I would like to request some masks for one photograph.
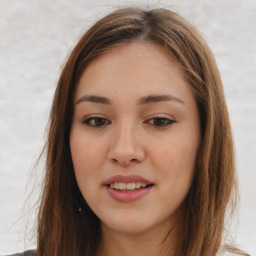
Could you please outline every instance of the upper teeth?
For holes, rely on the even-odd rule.
[[[138,182],[125,183],[121,182],[118,182],[110,184],[110,187],[115,189],[122,190],[133,190],[138,189],[142,187],[143,188],[144,188],[148,185],[146,183]]]

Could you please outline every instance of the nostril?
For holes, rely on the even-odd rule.
[[[128,165],[132,163],[136,163],[138,160],[134,158],[129,160],[116,159],[114,158],[112,159],[113,163],[118,164],[124,165]]]
[[[143,149],[140,144],[138,147],[129,147],[129,145],[121,147],[118,147],[118,145],[115,145],[115,148],[114,146],[110,148],[108,153],[107,157],[112,163],[117,164],[125,165],[134,164],[140,162],[144,159],[145,155],[145,153]]]

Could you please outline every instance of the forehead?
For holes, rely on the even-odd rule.
[[[91,70],[95,67],[104,67],[105,69],[101,71],[103,71],[107,69],[108,73],[110,71],[126,69],[129,66],[133,66],[136,70],[140,66],[144,68],[146,72],[146,67],[154,66],[154,68],[159,67],[174,67],[179,70],[179,66],[176,60],[172,57],[170,52],[161,45],[149,42],[132,41],[132,42],[125,43],[118,45],[112,47],[106,50],[100,55],[93,59],[87,66],[85,71]],[[180,73],[182,73],[180,69]]]
[[[148,59],[152,60],[150,62],[154,61],[155,63],[156,64],[169,65],[170,63],[177,64],[176,62],[171,56],[170,52],[161,45],[156,43],[139,41],[130,41],[132,42],[121,43],[123,44],[118,44],[106,50],[100,55],[92,60],[91,63],[102,62],[103,58],[107,60],[105,57],[107,56],[111,57],[112,60],[119,59],[125,57],[125,61],[129,62],[130,61],[136,61],[144,59],[144,60]]]
[[[133,98],[136,96],[143,96],[146,94],[164,94],[169,93],[176,94],[177,97],[190,93],[190,87],[187,83],[181,69],[175,60],[171,57],[169,52],[162,46],[156,44],[144,42],[132,42],[113,47],[91,61],[86,68],[83,73],[76,88],[75,99],[85,93],[90,94],[100,94],[111,97],[123,98],[126,97]]]

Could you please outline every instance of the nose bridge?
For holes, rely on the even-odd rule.
[[[108,155],[110,159],[121,164],[128,164],[131,162],[137,161],[141,161],[143,159],[144,155],[143,149],[138,139],[138,129],[132,120],[123,120],[120,124],[115,127],[117,128],[113,130],[113,135],[112,139],[111,144]]]

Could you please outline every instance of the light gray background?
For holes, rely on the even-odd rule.
[[[23,204],[26,198],[25,188],[29,173],[43,145],[45,128],[52,98],[60,70],[64,60],[82,33],[97,19],[119,6],[137,4],[141,6],[162,7],[167,7],[179,12],[191,21],[204,35],[215,55],[222,76],[232,123],[237,153],[237,165],[241,197],[239,209],[239,215],[232,227],[234,238],[237,244],[252,254],[256,256],[256,202],[255,198],[256,190],[256,169],[255,165],[256,151],[256,0],[191,0],[147,1],[59,0],[0,0],[0,254],[12,253],[34,245],[30,242],[24,242],[24,229],[32,224],[32,217],[26,217],[16,222],[21,217]]]

